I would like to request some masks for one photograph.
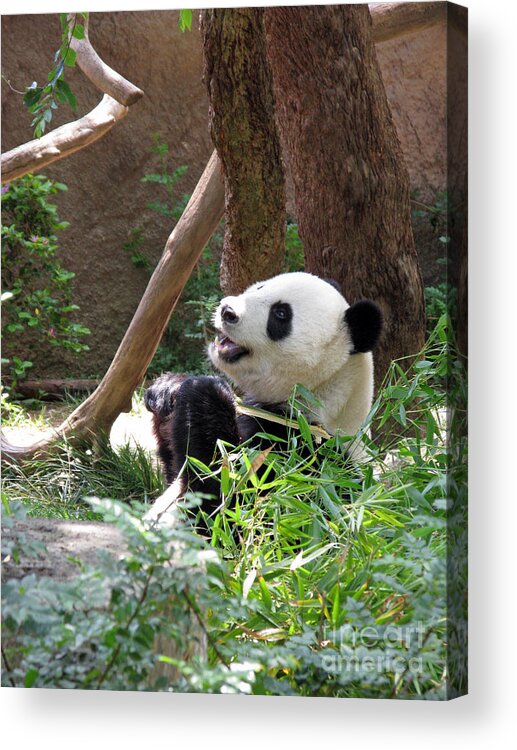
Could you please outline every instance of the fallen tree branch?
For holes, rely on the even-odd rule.
[[[66,397],[67,393],[90,392],[94,391],[99,384],[99,380],[89,379],[53,379],[35,380],[27,380],[16,384],[15,391],[25,398],[42,398],[49,401],[62,400]]]
[[[120,120],[127,114],[128,108],[118,102],[108,95],[104,95],[99,105],[86,115],[78,120],[57,128],[46,135],[23,144],[3,154],[1,158],[2,182],[9,181],[22,176],[30,172],[38,171],[52,163],[68,156],[98,140],[102,137]]]
[[[447,19],[447,3],[439,1],[440,2],[376,3],[368,4],[372,20],[374,43],[380,43],[411,33],[422,30],[441,23],[445,23]]]
[[[90,43],[88,35],[88,22],[85,21],[85,37],[81,40],[71,37],[70,46],[77,54],[76,63],[91,82],[104,93],[103,99],[91,112],[79,119],[57,128],[41,138],[29,141],[3,154],[1,158],[2,182],[12,180],[34,171],[39,171],[54,162],[68,156],[100,139],[119,121],[128,113],[128,107],[143,96],[143,91],[128,81],[102,61]],[[72,28],[74,15],[69,19]]]
[[[133,392],[142,381],[178,299],[188,279],[206,244],[217,227],[224,213],[224,186],[219,158],[214,151],[185,210],[166,243],[161,259],[152,276],[135,314],[108,370],[98,387],[59,427],[29,446],[15,446],[2,438],[2,459],[17,461],[48,453],[59,439],[86,441],[92,442],[99,433],[108,431],[119,414],[130,409]]]

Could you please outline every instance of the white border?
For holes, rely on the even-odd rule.
[[[3,738],[9,733],[18,747],[63,748],[121,747],[125,750],[176,746],[223,748],[240,747],[335,747],[404,748],[413,743],[421,750],[486,746],[509,749],[515,736],[515,605],[515,580],[510,555],[516,548],[515,458],[515,353],[516,341],[515,300],[516,215],[515,198],[515,44],[514,3],[509,0],[470,0],[470,324],[471,526],[470,696],[450,703],[436,703],[324,699],[251,698],[226,696],[101,693],[1,689]],[[69,11],[71,4],[50,0],[2,0],[3,13]],[[92,0],[87,10],[131,10],[142,8],[144,3]],[[182,7],[179,3],[153,1],[151,9]],[[201,7],[207,3],[189,3],[187,7]]]

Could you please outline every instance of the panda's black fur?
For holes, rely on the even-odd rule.
[[[209,477],[200,479],[197,473],[189,469],[186,456],[195,457],[208,467],[214,458],[217,439],[234,446],[244,442],[260,433],[266,433],[285,443],[288,436],[288,428],[284,425],[269,421],[262,417],[254,417],[236,412],[234,395],[226,379],[214,376],[193,376],[164,373],[144,392],[144,402],[147,409],[153,413],[153,428],[167,485],[172,484],[183,469],[185,485],[190,491],[202,493],[213,498],[204,497],[202,507],[205,512],[209,512],[219,504],[219,480]],[[285,404],[264,404],[245,399],[244,404],[281,415],[285,415]],[[261,447],[268,443],[261,436],[255,443],[255,447]],[[160,411],[155,410],[158,404]]]
[[[292,336],[301,338],[297,317],[302,309],[311,325],[314,349],[319,342],[314,339],[329,336],[328,329],[335,328],[334,338],[343,329],[343,355],[339,354],[339,375],[345,386],[353,385],[369,407],[372,397],[361,390],[373,388],[373,371],[370,352],[378,340],[383,325],[379,307],[365,299],[349,307],[334,282],[326,282],[308,274],[285,274],[252,286],[239,297],[227,297],[221,301],[214,320],[220,335],[208,350],[214,365],[231,377],[241,389],[244,403],[284,415],[289,394],[296,381],[312,389],[318,370],[326,367],[325,355],[337,359],[340,349],[334,342],[321,350],[320,361],[302,357],[297,370],[290,376],[295,382],[288,382],[289,361],[297,357],[296,347],[286,348]],[[187,456],[196,458],[208,466],[214,460],[217,439],[235,445],[255,437],[254,445],[263,448],[266,440],[257,433],[266,433],[280,440],[287,440],[288,430],[284,425],[236,412],[234,393],[225,378],[213,376],[192,376],[164,373],[144,393],[145,406],[153,415],[153,427],[166,480],[170,486],[181,472],[182,492],[186,489],[206,495],[202,505],[204,511],[210,512],[219,505],[219,482],[214,478],[200,479],[195,471],[189,468]],[[361,373],[347,376],[346,367],[353,372],[362,356],[369,358],[362,363],[365,383],[361,384]],[[339,394],[331,390],[331,401],[339,406]],[[269,372],[267,357],[279,356]],[[281,366],[283,346],[286,350],[285,368]],[[311,319],[309,306],[321,320]],[[334,423],[322,424],[331,432]],[[268,380],[264,385],[261,381],[260,371]],[[354,432],[359,425],[351,422]],[[332,319],[339,314],[341,322]],[[325,422],[325,408],[323,418],[315,421]],[[252,385],[246,393],[246,383]]]

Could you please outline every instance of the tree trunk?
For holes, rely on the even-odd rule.
[[[206,80],[210,102],[210,123],[212,138],[224,168],[226,224],[221,271],[221,286],[224,292],[234,294],[242,291],[252,282],[281,273],[284,259],[285,227],[285,205],[284,178],[280,155],[280,146],[275,124],[271,77],[266,58],[263,28],[263,9],[256,8],[204,10],[202,14],[202,26]]]
[[[416,353],[424,343],[425,317],[422,280],[419,271],[410,222],[409,178],[387,100],[373,45],[370,16],[367,6],[337,6],[267,8],[264,12],[267,52],[272,73],[278,124],[284,156],[291,170],[300,235],[304,244],[306,270],[340,281],[349,303],[366,296],[379,303],[385,315],[384,334],[376,352],[376,381],[378,386],[393,359]]]

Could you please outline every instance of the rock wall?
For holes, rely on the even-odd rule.
[[[432,200],[437,190],[444,190],[446,167],[446,26],[440,25],[393,40],[377,44],[376,50],[392,112],[404,152],[413,190],[418,192],[422,200]]]
[[[133,265],[122,247],[132,227],[142,226],[149,255],[153,261],[158,260],[171,227],[169,221],[146,208],[146,202],[156,196],[140,180],[145,173],[156,171],[157,157],[151,153],[152,134],[157,132],[170,147],[170,169],[187,164],[190,170],[179,185],[180,193],[192,191],[212,151],[207,122],[207,100],[202,78],[201,42],[195,19],[192,32],[178,32],[178,11],[91,13],[90,40],[104,60],[145,92],[145,97],[132,107],[128,115],[102,141],[44,170],[48,176],[68,184],[69,191],[57,199],[61,217],[70,221],[71,227],[60,235],[64,266],[75,272],[75,298],[81,309],[80,320],[93,331],[89,339],[90,351],[75,359],[57,351],[45,352],[30,375],[53,377],[89,377],[103,374],[115,352],[145,288],[149,274]],[[446,177],[446,70],[446,40],[444,27],[438,27],[377,45],[379,60],[410,173],[412,187],[423,201],[433,202],[436,191],[444,189]],[[2,73],[18,91],[50,71],[61,33],[57,15],[23,15],[2,17]],[[2,152],[31,138],[30,118],[19,96],[2,80]],[[443,250],[426,219],[415,228],[426,284],[436,280],[436,258]],[[86,114],[102,97],[77,69],[68,71],[67,78],[78,99],[78,116]],[[73,118],[64,105],[57,111],[55,126]]]

